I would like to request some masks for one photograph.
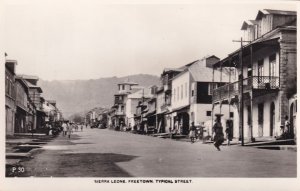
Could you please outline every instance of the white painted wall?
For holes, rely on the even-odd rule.
[[[279,96],[275,97],[267,96],[265,96],[263,103],[264,103],[264,108],[263,115],[264,113],[263,120],[263,136],[266,137],[270,136],[270,113],[271,103],[274,102],[275,106],[275,122],[274,127],[273,136],[278,136],[281,134],[280,131],[280,124],[281,126],[280,117]],[[255,102],[253,104],[253,137],[259,137],[258,115],[258,104],[263,102]],[[244,138],[248,137],[249,129],[248,125],[247,124],[247,116],[248,114],[247,107],[244,107],[244,131],[245,129]]]
[[[131,123],[131,127],[133,127],[135,124],[134,119],[134,115],[136,111],[136,108],[138,104],[139,99],[133,98],[128,98],[126,101],[125,113],[126,117],[126,125],[130,125],[128,124]]]
[[[189,105],[190,101],[189,99],[190,95],[190,73],[187,71],[174,79],[173,81],[172,79],[172,103],[171,101],[172,105],[171,104],[172,109],[175,109],[180,107]],[[185,85],[187,82],[187,92],[185,92]],[[175,94],[175,98],[174,95],[174,89],[176,90]],[[182,91],[182,95],[181,97],[181,93]]]

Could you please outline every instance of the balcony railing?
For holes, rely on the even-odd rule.
[[[116,98],[114,103],[117,104],[123,104],[123,100],[117,99]]]
[[[169,106],[171,105],[171,99],[166,99],[168,100],[164,100],[166,101],[162,104],[164,105],[161,105],[161,110],[163,110]]]
[[[121,111],[117,110],[115,113],[115,115],[125,115],[125,111]]]
[[[267,76],[252,76],[254,77],[250,77],[243,80],[244,93],[250,91],[254,89],[265,89],[263,90],[278,89],[279,87],[279,77]],[[213,90],[213,102],[222,100],[226,99],[239,95],[241,87],[241,81],[236,81],[236,82],[228,84],[225,85],[220,87]]]

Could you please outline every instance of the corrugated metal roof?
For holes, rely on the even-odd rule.
[[[147,88],[145,88],[143,92],[143,89],[137,91],[128,95],[128,99],[136,99],[144,97],[145,98],[152,98],[153,96],[151,93],[151,89]]]
[[[247,26],[253,26],[257,24],[258,24],[258,22],[254,20],[247,20],[249,21],[244,21],[242,25],[241,30],[245,30],[249,27]]]
[[[221,78],[221,72],[218,70],[214,70],[214,74],[213,73],[213,68],[209,67],[206,67],[206,63],[200,60],[201,61],[195,63],[188,68],[188,70],[191,74],[192,77],[194,81],[201,82],[212,82],[213,76],[214,75],[214,82],[221,82],[220,76]],[[229,74],[226,74],[226,70],[223,70],[222,73],[222,82],[229,82]]]
[[[25,81],[26,85],[30,88],[33,88],[38,89],[41,94],[42,92],[42,91],[41,87],[33,84],[26,80]]]
[[[18,77],[22,78],[26,80],[26,79],[33,80],[38,80],[40,79],[36,76],[31,75],[19,74]]]
[[[297,12],[295,11],[278,10],[266,9],[262,9],[264,10],[259,10],[255,20],[259,20],[261,19],[263,15],[273,14],[280,15],[297,15]]]
[[[163,73],[171,72],[175,71],[178,72],[182,72],[183,70],[184,69],[176,68],[164,68]]]

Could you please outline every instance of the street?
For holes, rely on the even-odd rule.
[[[44,146],[40,151],[35,153],[34,158],[20,163],[25,167],[25,173],[21,176],[50,177],[157,177],[296,177],[296,158],[297,152],[289,151],[260,149],[247,147],[242,147],[237,145],[231,146],[221,146],[221,151],[217,151],[212,144],[203,144],[200,142],[193,143],[166,139],[115,131],[106,129],[92,129],[88,128],[81,132],[74,132],[69,139],[60,135],[55,139]]]

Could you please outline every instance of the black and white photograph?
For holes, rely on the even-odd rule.
[[[297,10],[299,4],[295,1],[257,1],[247,2],[231,1],[227,2],[207,1],[129,1],[65,0],[2,0],[0,9],[1,49],[1,127],[2,185],[0,190],[90,190],[116,189],[161,190],[208,190],[299,190],[297,171]]]

